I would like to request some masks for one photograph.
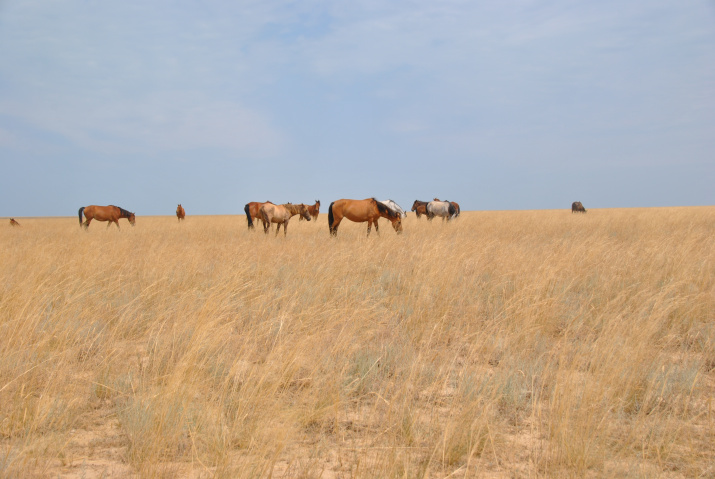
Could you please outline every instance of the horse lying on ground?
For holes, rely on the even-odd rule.
[[[398,234],[402,232],[401,215],[397,212],[392,210],[374,198],[370,198],[362,200],[342,199],[332,202],[329,208],[328,218],[330,234],[337,237],[337,228],[344,217],[354,222],[367,222],[367,235],[369,236],[372,224],[374,224],[377,233],[379,234],[378,218],[383,217],[391,221],[393,227]]]
[[[13,227],[20,227],[21,225],[13,218],[11,218],[10,221],[10,226]]]
[[[86,207],[81,207],[78,212],[80,226],[84,226],[86,231],[88,228],[90,223],[93,219],[99,221],[108,221],[108,229],[112,222],[116,224],[118,229],[120,229],[118,220],[125,217],[133,227],[135,224],[135,214],[124,209],[113,205],[105,206],[90,205]],[[86,220],[83,224],[82,220],[83,213]]]

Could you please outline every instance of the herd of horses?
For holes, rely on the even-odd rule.
[[[329,231],[331,236],[337,236],[338,227],[344,218],[357,223],[367,222],[367,233],[368,237],[374,224],[375,231],[379,233],[378,218],[387,218],[398,235],[402,232],[402,220],[408,215],[394,200],[378,200],[373,197],[361,200],[347,199],[337,200],[331,203],[328,210]],[[263,230],[267,234],[272,224],[276,224],[276,236],[283,225],[284,236],[287,236],[288,223],[292,217],[298,215],[300,220],[317,220],[320,208],[320,201],[316,200],[315,204],[311,205],[286,203],[278,205],[269,201],[247,203],[244,208],[249,230],[255,229],[255,223],[260,220],[263,226]],[[79,209],[79,225],[87,230],[92,220],[108,222],[107,228],[113,223],[120,229],[118,219],[126,218],[133,227],[135,223],[135,213],[114,205],[102,206],[90,205]],[[430,221],[436,216],[448,221],[459,216],[461,211],[458,203],[435,198],[429,202],[417,200],[413,203],[411,210],[419,218],[424,214]],[[572,213],[587,213],[581,202],[572,202]],[[185,219],[186,213],[182,205],[178,204],[176,214],[179,223]],[[12,217],[9,224],[14,228],[21,225]]]

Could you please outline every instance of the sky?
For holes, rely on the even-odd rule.
[[[241,214],[247,201],[311,203],[318,198],[325,207],[338,198],[391,198],[408,210],[414,200],[438,198],[459,202],[463,210],[568,209],[574,200],[592,208],[714,205],[715,196],[715,2],[707,0],[591,1],[351,0],[144,1],[0,0],[0,216],[75,216],[79,206],[115,204],[141,215],[172,215],[180,202],[189,214]]]

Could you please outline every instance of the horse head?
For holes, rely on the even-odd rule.
[[[131,212],[127,219],[132,226],[135,226],[135,213]]]
[[[306,220],[306,221],[310,221],[311,217],[308,209],[306,205],[302,204],[300,204],[299,206],[298,204],[299,212],[300,216]]]

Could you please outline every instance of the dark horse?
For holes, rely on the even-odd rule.
[[[17,227],[22,226],[13,218],[11,218],[10,221],[10,226],[15,227]]]
[[[244,208],[247,217],[248,229],[255,229],[254,221],[257,219],[262,219],[260,216],[260,208],[265,204],[274,204],[267,200],[266,202],[251,202],[246,204]]]
[[[381,216],[391,221],[393,227],[398,234],[402,232],[401,215],[378,201],[374,197],[362,200],[342,199],[332,202],[329,208],[328,217],[330,235],[337,236],[337,228],[344,217],[354,222],[368,222],[367,229],[368,237],[370,233],[372,224],[374,224],[377,233],[379,234],[378,220]]]
[[[311,216],[313,220],[317,220],[319,213],[320,205],[320,201],[318,200],[317,199],[314,205],[306,205],[310,216]],[[301,215],[298,219],[302,222],[303,218]]]
[[[426,215],[426,206],[428,202],[423,201],[415,200],[411,209],[412,212],[413,210],[416,214],[417,218],[420,218],[422,214]]]
[[[93,219],[99,221],[108,221],[108,229],[112,222],[116,224],[118,229],[120,229],[118,220],[125,217],[133,227],[135,224],[135,214],[124,209],[113,205],[105,206],[90,205],[86,207],[81,207],[78,212],[80,226],[84,226],[86,231],[88,228],[90,223]],[[82,218],[84,213],[86,220],[83,224]]]
[[[581,202],[577,201],[572,203],[572,213],[578,212],[582,213],[586,213],[586,209],[584,207]]]
[[[181,204],[178,204],[176,211],[176,215],[179,222],[180,222],[185,219],[185,211]]]

